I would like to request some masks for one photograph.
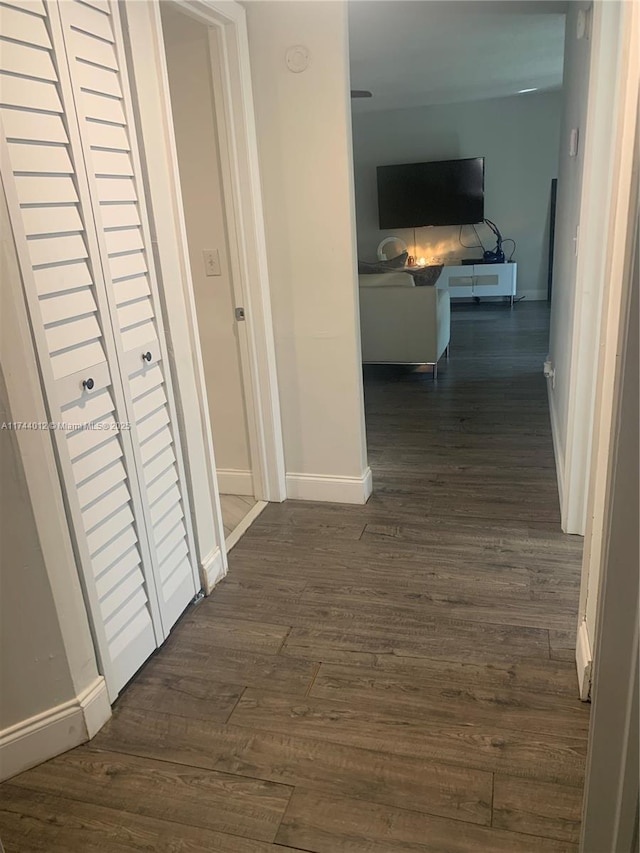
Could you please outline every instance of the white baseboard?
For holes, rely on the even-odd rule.
[[[327,502],[358,504],[365,504],[372,491],[372,470],[368,467],[361,477],[344,477],[340,476],[288,473],[286,477],[287,498],[292,499]]]
[[[268,504],[266,501],[258,501],[244,517],[240,522],[233,530],[226,539],[225,544],[227,553],[232,549],[257,518],[262,512]]]
[[[254,496],[254,488],[252,472],[247,470],[233,469],[218,469],[216,471],[219,493],[224,494],[250,496]]]
[[[109,719],[112,713],[105,681],[101,675],[94,683],[77,697],[80,707],[82,711],[89,739],[93,738],[102,727]]]
[[[547,379],[547,385],[552,437],[557,479],[560,507],[562,516],[564,509],[564,472],[565,462],[564,453],[560,445],[560,432],[559,432],[557,411],[555,407],[554,396],[551,386],[551,381]]]
[[[105,680],[101,675],[88,688],[75,698],[18,723],[0,732],[0,781],[3,781],[81,744],[92,738],[111,715],[111,710]]]
[[[227,568],[222,549],[217,545],[202,561],[200,565],[201,575],[205,594],[209,594],[217,584],[226,576]]]
[[[576,664],[580,696],[581,701],[586,701],[590,698],[592,663],[593,661],[591,647],[587,627],[586,619],[583,619],[578,629],[576,645]]]

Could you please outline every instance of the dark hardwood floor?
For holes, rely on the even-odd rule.
[[[3,786],[0,820],[7,853],[273,853],[298,850],[331,853],[562,853],[577,849],[589,708],[578,700],[573,654],[582,540],[560,533],[558,500],[542,362],[547,351],[547,304],[523,303],[511,311],[503,305],[455,306],[450,357],[434,384],[428,371],[381,367],[365,370],[368,437],[375,491],[366,507],[289,502],[268,507],[231,554],[229,575],[210,598],[188,611],[167,642],[120,697],[112,720],[92,742],[17,777]]]

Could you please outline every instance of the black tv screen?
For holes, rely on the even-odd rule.
[[[423,163],[382,166],[377,167],[379,222],[380,229],[408,228],[433,225],[459,225],[480,223],[484,217],[484,158],[474,158]]]

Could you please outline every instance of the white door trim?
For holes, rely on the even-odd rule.
[[[602,369],[602,351],[598,344],[602,318],[606,269],[606,235],[611,222],[618,139],[615,130],[619,119],[625,81],[625,59],[623,41],[628,11],[625,3],[595,2],[591,11],[590,37],[592,41],[586,125],[581,132],[585,146],[577,247],[567,428],[564,458],[557,463],[562,466],[561,520],[563,532],[585,535],[597,379]]]
[[[233,274],[236,297],[246,312],[244,343],[241,347],[247,404],[255,494],[259,500],[282,501],[286,496],[283,444],[267,265],[265,236],[250,74],[248,41],[244,8],[231,0],[173,0],[184,12],[210,27],[219,61],[212,69],[216,94],[216,119],[224,146],[222,169],[227,192],[231,253],[235,258]],[[150,176],[147,190],[155,220],[167,217],[180,253],[181,280],[185,290],[186,316],[191,344],[199,361],[197,393],[200,415],[207,437],[207,463],[213,473],[215,466],[186,237],[172,119],[166,62],[158,1],[147,4],[132,4],[127,10],[127,19],[145,14],[146,37],[152,42],[157,66],[152,70],[161,76],[155,95],[161,106],[149,103],[148,92],[140,89],[136,82],[144,76],[150,53],[136,40],[142,27],[130,28],[130,60],[135,80],[140,120],[149,139],[165,138],[163,165],[170,177],[171,195],[167,197],[167,183],[162,187]],[[180,394],[182,365],[175,360],[176,389]],[[224,542],[221,521],[216,523],[217,543]],[[218,488],[216,482],[212,490],[219,516]],[[170,331],[175,318],[168,314],[165,322]],[[204,476],[192,467],[191,476],[196,478]]]
[[[617,379],[622,351],[626,304],[629,290],[628,271],[633,250],[633,232],[637,200],[636,121],[640,88],[640,52],[636,43],[640,20],[640,14],[635,3],[622,3],[620,7],[619,27],[621,31],[620,58],[617,68],[615,121],[608,131],[612,140],[610,154],[613,162],[611,191],[608,195],[605,221],[608,229],[600,237],[601,250],[604,256],[602,309],[596,348],[600,366],[595,382],[590,446],[587,512],[579,607],[579,626],[584,625],[588,642],[581,645],[595,651],[597,645],[595,626],[600,572],[604,562],[604,528],[608,506],[608,477],[614,431],[618,389]],[[578,657],[577,666],[582,669],[584,661]]]

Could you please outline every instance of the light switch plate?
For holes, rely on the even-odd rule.
[[[212,276],[221,276],[221,271],[219,255],[219,251],[216,249],[214,250],[204,250],[203,254],[205,269],[205,273],[207,277]]]

